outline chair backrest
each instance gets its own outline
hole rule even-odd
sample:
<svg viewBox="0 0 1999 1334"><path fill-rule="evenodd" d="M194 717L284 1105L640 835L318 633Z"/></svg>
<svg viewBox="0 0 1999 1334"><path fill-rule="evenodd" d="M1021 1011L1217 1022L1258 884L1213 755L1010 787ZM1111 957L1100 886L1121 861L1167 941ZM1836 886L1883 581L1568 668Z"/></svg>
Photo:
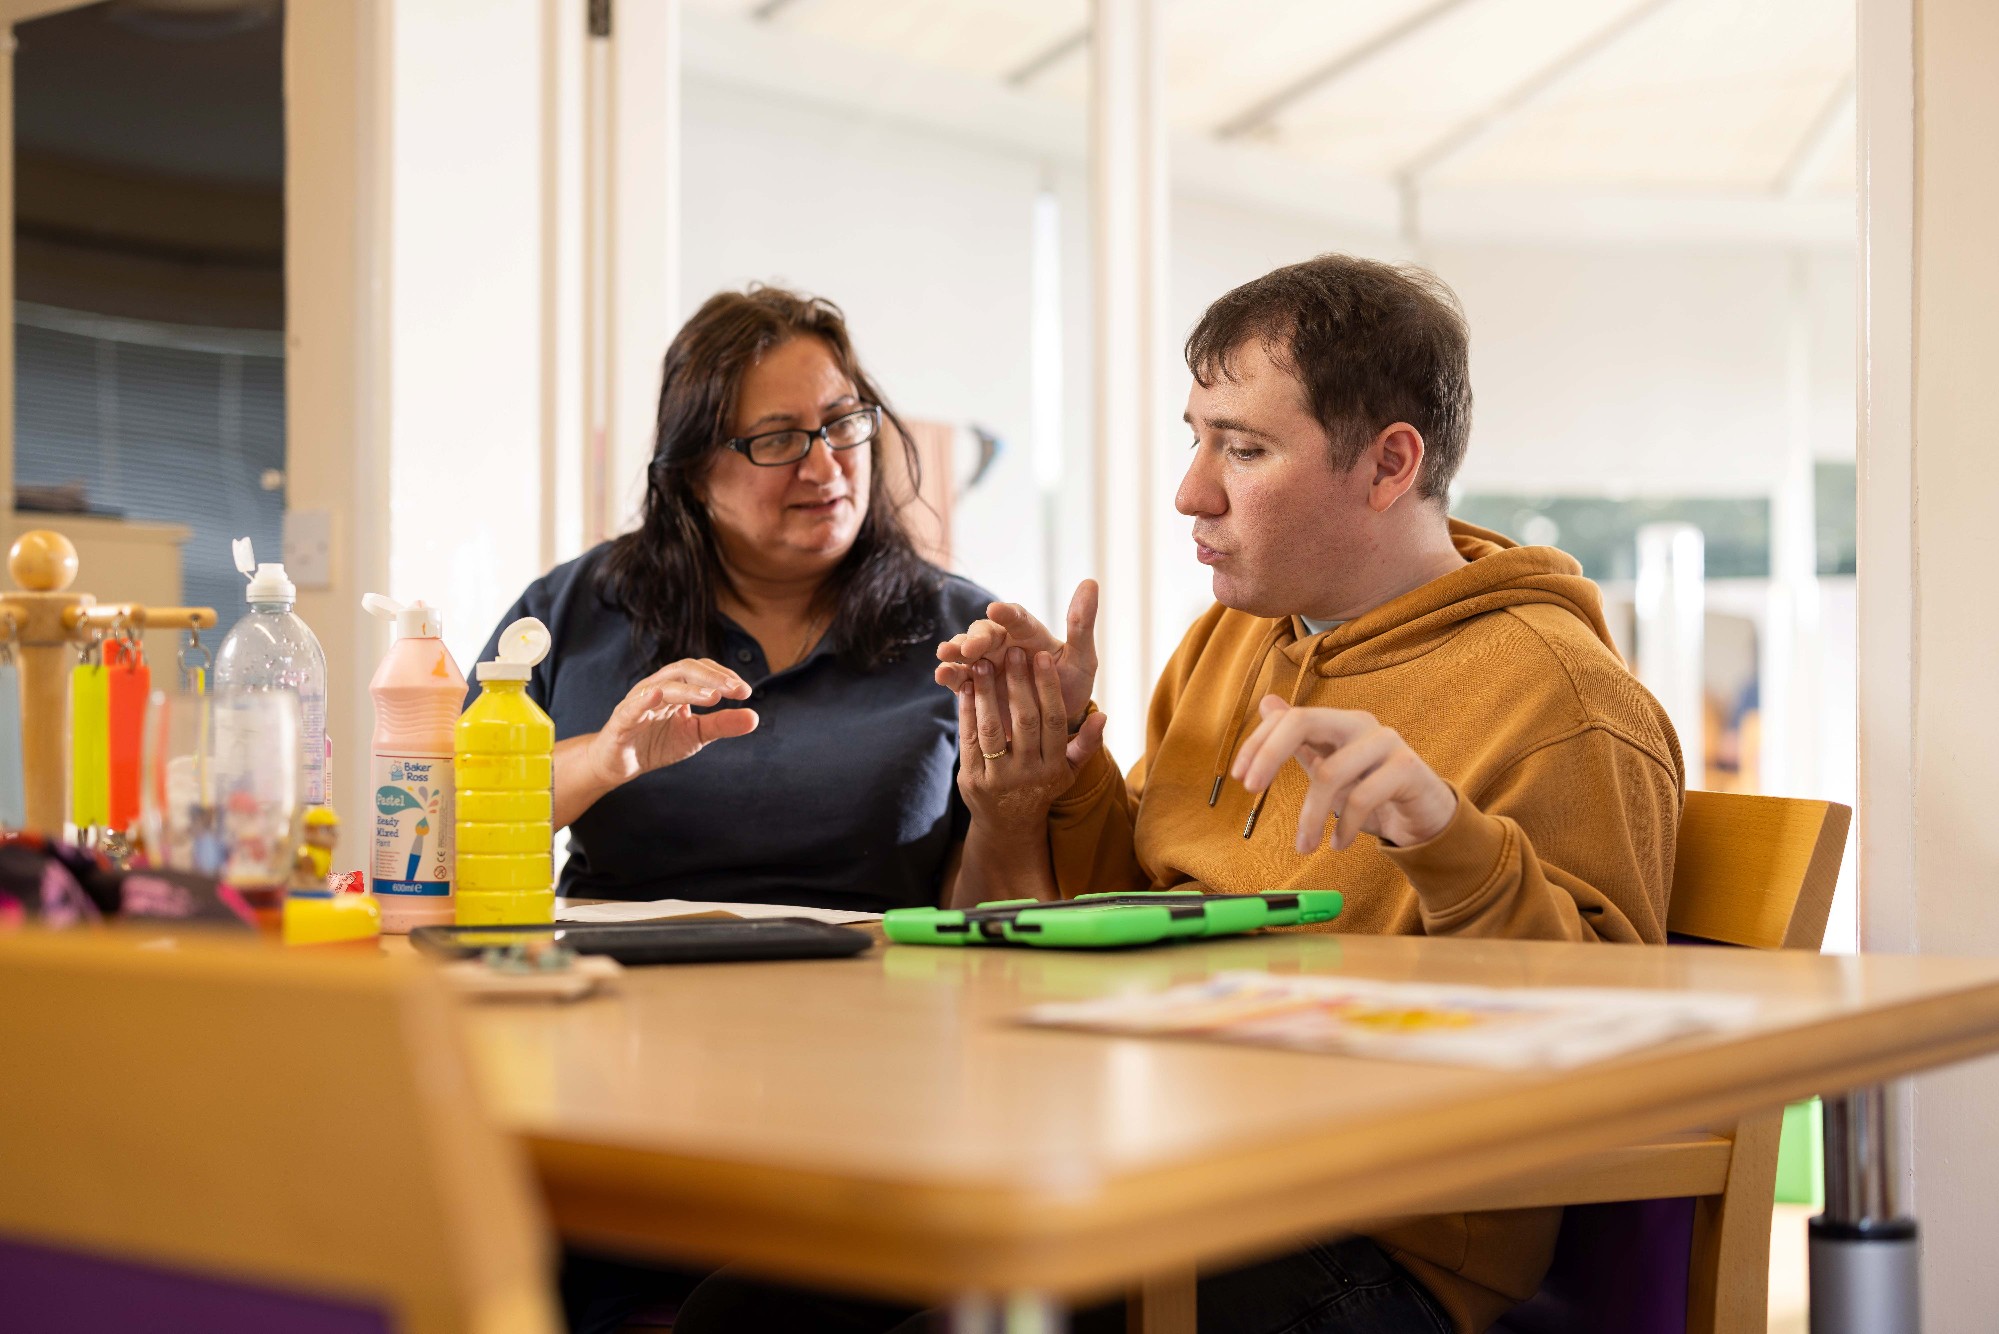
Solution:
<svg viewBox="0 0 1999 1334"><path fill-rule="evenodd" d="M1730 1328L1722 1309L1762 1311L1767 1276L1769 1220L1777 1150L1772 1112L1763 1126L1748 1117L1737 1127L1727 1186L1719 1197L1610 1201L1566 1208L1551 1268L1535 1297L1500 1320L1494 1334L1586 1334L1613 1329L1625 1334L1672 1334ZM1838 803L1688 790L1679 829L1668 929L1675 936L1753 948L1820 948L1852 814Z"/></svg>
<svg viewBox="0 0 1999 1334"><path fill-rule="evenodd" d="M1668 921L1670 932L1702 940L1763 949L1791 948L1816 950L1821 946L1851 818L1851 808L1832 802L1688 790L1680 825Z"/></svg>
<svg viewBox="0 0 1999 1334"><path fill-rule="evenodd" d="M246 942L184 940L165 950L127 933L26 934L0 938L0 1272L37 1285L28 1306L10 1281L10 1308L48 1313L9 1328L87 1330L115 1327L136 1328L257 1328L261 1300L263 1328L359 1330L378 1326L418 1334L547 1334L556 1329L550 1252L523 1151L488 1123L478 1108L452 997L414 961L304 955ZM228 1308L233 1318L183 1318Z"/></svg>

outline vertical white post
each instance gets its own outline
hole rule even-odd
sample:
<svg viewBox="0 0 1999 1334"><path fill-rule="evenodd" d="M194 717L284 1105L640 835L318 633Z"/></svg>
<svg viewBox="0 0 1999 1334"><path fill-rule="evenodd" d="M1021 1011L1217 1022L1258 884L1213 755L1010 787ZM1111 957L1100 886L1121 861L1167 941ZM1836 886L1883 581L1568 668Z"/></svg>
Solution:
<svg viewBox="0 0 1999 1334"><path fill-rule="evenodd" d="M1636 591L1638 676L1664 706L1679 736L1688 787L1704 785L1704 541L1699 528L1687 523L1656 523L1639 528Z"/></svg>
<svg viewBox="0 0 1999 1334"><path fill-rule="evenodd" d="M12 515L14 508L14 424L15 420L14 349L14 274L13 241L14 230L13 67L17 42L11 24L0 26L0 225L0 276L0 308L10 313L0 326L0 514Z"/></svg>
<svg viewBox="0 0 1999 1334"><path fill-rule="evenodd" d="M1042 612L1058 625L1066 596L1057 571L1064 442L1064 357L1061 246L1062 219L1059 199L1052 185L1045 185L1035 199L1033 214L1031 332L1031 390L1034 475L1042 522L1044 586Z"/></svg>
<svg viewBox="0 0 1999 1334"><path fill-rule="evenodd" d="M1999 49L1999 9L1986 0L1867 0L1860 9L1863 334L1860 463L1860 672L1862 928L1867 948L1981 956L1999 951L1999 908L1989 890L1999 875L1999 833L1987 795L1999 786L1999 695L1994 694L1991 597L1978 576L1990 547L1990 497L1999 490L1999 459L1990 448L1990 424L1999 414L1999 386L1988 370L1999 350L1999 316L1988 297L1999 281L1990 221L1999 208L1999 167L1990 150L1989 126L1999 121L1999 83L1992 79L1990 53ZM1999 1304L1999 1273L1983 1243L1999 1161L1991 1132L1991 1108L1999 1104L1999 1067L1981 1061L1915 1080L1912 1156L1923 1235L1924 1305L1933 1329L1980 1328Z"/></svg>
<svg viewBox="0 0 1999 1334"><path fill-rule="evenodd" d="M1916 127L1915 0L1861 0L1858 13L1857 114L1860 234L1857 489L1856 667L1858 764L1857 823L1859 942L1867 952L1913 952L1917 947L1916 674L1920 655L1916 594L1916 496L1914 482ZM1898 1156L1904 1201L1919 1205L1914 1137L1919 1117L1906 1081L1896 1087Z"/></svg>
<svg viewBox="0 0 1999 1334"><path fill-rule="evenodd" d="M1804 254L1791 255L1787 319L1787 419L1784 469L1772 497L1771 582L1762 649L1760 790L1777 796L1822 797L1818 766L1818 726L1820 652L1814 459L1810 434L1811 390L1809 275Z"/></svg>
<svg viewBox="0 0 1999 1334"><path fill-rule="evenodd" d="M610 397L609 341L613 287L611 282L612 220L611 162L614 149L611 75L614 67L610 5L590 4L583 79L582 338L582 385L584 546L593 546L608 536L611 524Z"/></svg>
<svg viewBox="0 0 1999 1334"><path fill-rule="evenodd" d="M1155 0L1095 0L1091 98L1093 315L1095 371L1095 564L1104 599L1098 629L1101 662L1098 690L1117 754L1132 760L1142 744L1144 707L1153 681L1151 545L1153 493L1151 457L1161 439L1157 419L1158 371L1165 292L1166 164L1159 19Z"/></svg>
<svg viewBox="0 0 1999 1334"><path fill-rule="evenodd" d="M334 804L349 820L341 864L352 865L370 819L367 749L373 709L367 686L381 646L379 623L360 607L363 594L388 587L390 564L389 408L393 386L389 321L393 47L385 4L364 0L349 5L301 4L287 12L283 36L285 69L286 471L290 493L332 513L334 575L326 589L300 589L297 608L322 642L329 666L328 734L334 745Z"/></svg>
<svg viewBox="0 0 1999 1334"><path fill-rule="evenodd" d="M1857 572L1860 784L1857 808L1862 946L1867 950L1906 952L1915 949L1915 675L1917 664L1914 455L1915 0L1864 0L1859 11L1860 321Z"/></svg>
<svg viewBox="0 0 1999 1334"><path fill-rule="evenodd" d="M584 531L583 265L585 64L591 43L585 23L585 0L541 0L541 352L541 436L539 564L544 570L579 553Z"/></svg>
<svg viewBox="0 0 1999 1334"><path fill-rule="evenodd" d="M680 0L590 0L590 46L585 58L584 297L585 542L594 543L625 528L643 494L643 473L653 442L660 361L677 316L680 237Z"/></svg>

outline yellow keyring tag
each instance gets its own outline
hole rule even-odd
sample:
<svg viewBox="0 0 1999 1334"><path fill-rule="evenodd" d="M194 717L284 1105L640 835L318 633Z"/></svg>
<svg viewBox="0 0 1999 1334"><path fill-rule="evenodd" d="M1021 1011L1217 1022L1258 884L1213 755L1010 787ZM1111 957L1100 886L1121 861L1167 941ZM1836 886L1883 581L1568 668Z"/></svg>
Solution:
<svg viewBox="0 0 1999 1334"><path fill-rule="evenodd" d="M109 671L94 651L73 669L71 688L71 821L79 830L109 825Z"/></svg>

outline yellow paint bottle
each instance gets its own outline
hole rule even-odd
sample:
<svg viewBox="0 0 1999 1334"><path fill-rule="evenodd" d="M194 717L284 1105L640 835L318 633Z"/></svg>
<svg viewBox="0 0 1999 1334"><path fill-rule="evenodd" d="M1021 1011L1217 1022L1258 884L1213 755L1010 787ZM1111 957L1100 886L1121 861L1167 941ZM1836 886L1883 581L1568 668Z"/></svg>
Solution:
<svg viewBox="0 0 1999 1334"><path fill-rule="evenodd" d="M551 719L525 692L533 667L543 659L551 646L548 629L532 616L510 624L500 637L497 659L476 665L482 693L457 721L454 738L456 869L456 922L461 925L531 924L552 922L554 906L552 847L552 756L555 732Z"/></svg>

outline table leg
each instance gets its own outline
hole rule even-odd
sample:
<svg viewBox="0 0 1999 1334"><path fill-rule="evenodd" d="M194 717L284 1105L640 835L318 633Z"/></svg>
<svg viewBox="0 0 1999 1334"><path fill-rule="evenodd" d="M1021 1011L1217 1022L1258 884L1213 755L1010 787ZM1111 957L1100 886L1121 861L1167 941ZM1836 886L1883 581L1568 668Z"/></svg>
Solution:
<svg viewBox="0 0 1999 1334"><path fill-rule="evenodd" d="M1034 1294L1015 1294L1000 1302L981 1296L970 1296L958 1299L950 1308L950 1334L1064 1334L1067 1328L1066 1310L1060 1302Z"/></svg>
<svg viewBox="0 0 1999 1334"><path fill-rule="evenodd" d="M1190 1267L1145 1278L1127 1298L1127 1334L1197 1334L1198 1296L1196 1271Z"/></svg>
<svg viewBox="0 0 1999 1334"><path fill-rule="evenodd" d="M1825 1212L1811 1220L1809 1246L1810 1334L1920 1334L1917 1222L1897 1212L1893 1133L1887 1088L1875 1086L1824 1099Z"/></svg>

